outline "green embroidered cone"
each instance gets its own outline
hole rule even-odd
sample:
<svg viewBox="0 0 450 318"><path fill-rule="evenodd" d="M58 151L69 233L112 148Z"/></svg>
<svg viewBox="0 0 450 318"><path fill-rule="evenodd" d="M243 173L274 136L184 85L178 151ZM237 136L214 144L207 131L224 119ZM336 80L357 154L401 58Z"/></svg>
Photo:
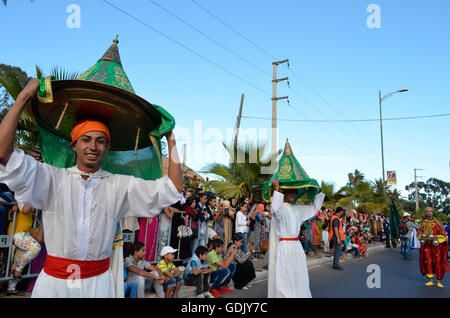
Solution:
<svg viewBox="0 0 450 318"><path fill-rule="evenodd" d="M97 119L107 124L111 134L111 150L107 152L102 161L101 168L113 173L131 175L148 180L152 180L161 177L162 171L161 146L160 139L163 134L172 130L175 126L175 120L165 109L157 105L153 105L136 95L132 86L122 67L116 39L99 61L75 80L53 80L49 77L41 79L38 95L31 100L31 108L39 130L39 141L40 149L44 162L60 168L72 167L75 163L75 154L70 145L71 141L70 132L77 121L84 119Z"/></svg>
<svg viewBox="0 0 450 318"><path fill-rule="evenodd" d="M280 189L297 189L297 196L296 200L306 193L311 201L313 201L316 194L320 193L321 189L318 183L315 179L311 179L295 157L288 141L286 142L283 154L280 160L278 169L269 181L265 182L263 185L263 199L268 202L273 191L272 182L274 180L280 180Z"/></svg>
<svg viewBox="0 0 450 318"><path fill-rule="evenodd" d="M175 119L160 106L153 105L135 94L134 90L122 66L118 48L118 42L117 37L102 57L76 80L59 80L41 79L41 85L38 97L31 100L31 106L35 120L42 127L54 134L70 141L70 132L75 123L84 119L94 119L104 122L110 130L111 136L111 150L118 151L141 149L153 145L150 136L160 138L162 134L173 129L175 125Z"/></svg>

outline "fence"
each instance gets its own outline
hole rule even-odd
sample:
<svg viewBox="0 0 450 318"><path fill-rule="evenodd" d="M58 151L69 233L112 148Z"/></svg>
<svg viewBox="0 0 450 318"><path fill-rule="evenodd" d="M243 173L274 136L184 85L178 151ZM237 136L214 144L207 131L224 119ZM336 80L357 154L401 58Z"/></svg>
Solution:
<svg viewBox="0 0 450 318"><path fill-rule="evenodd" d="M16 223L16 213L14 213L12 223L11 235L0 235L0 248L8 248L8 254L5 273L4 277L0 277L0 282L8 281L14 278L13 276L9 275L10 270L13 257L13 247L14 235ZM22 274L21 277L22 279L38 277L39 273L31 274L31 263L26 266L28 266L28 270L27 274ZM1 202L0 206L7 207L11 207L17 203L15 202ZM36 220L40 211L37 209L33 221L33 227L37 226L36 225Z"/></svg>

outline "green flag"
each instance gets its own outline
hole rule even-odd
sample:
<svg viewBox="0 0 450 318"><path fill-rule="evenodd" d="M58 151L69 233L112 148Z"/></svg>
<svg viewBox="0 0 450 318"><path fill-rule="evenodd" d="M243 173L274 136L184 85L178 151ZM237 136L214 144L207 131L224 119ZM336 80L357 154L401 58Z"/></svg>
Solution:
<svg viewBox="0 0 450 318"><path fill-rule="evenodd" d="M390 207L390 217L389 215L390 221L390 227L391 241L395 248L399 236L399 232L398 227L401 220L398 210L393 200L391 200Z"/></svg>

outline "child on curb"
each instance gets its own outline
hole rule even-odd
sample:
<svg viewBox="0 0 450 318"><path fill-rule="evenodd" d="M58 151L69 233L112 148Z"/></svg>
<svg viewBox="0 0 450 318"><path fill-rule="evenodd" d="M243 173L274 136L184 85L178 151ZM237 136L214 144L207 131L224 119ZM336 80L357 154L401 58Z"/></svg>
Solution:
<svg viewBox="0 0 450 318"><path fill-rule="evenodd" d="M178 250L168 246L164 246L160 254L163 258L161 260L157 265L157 268L162 272L165 277L165 281L163 287L165 291L165 298L169 298L173 290L172 298L177 298L179 290L183 284L183 280L182 273L172 262L174 258L174 253Z"/></svg>
<svg viewBox="0 0 450 318"><path fill-rule="evenodd" d="M186 286L197 286L197 298L215 298L209 291L209 280L212 269L206 262L208 254L208 249L203 246L198 246L193 255L189 261L184 272L184 280Z"/></svg>

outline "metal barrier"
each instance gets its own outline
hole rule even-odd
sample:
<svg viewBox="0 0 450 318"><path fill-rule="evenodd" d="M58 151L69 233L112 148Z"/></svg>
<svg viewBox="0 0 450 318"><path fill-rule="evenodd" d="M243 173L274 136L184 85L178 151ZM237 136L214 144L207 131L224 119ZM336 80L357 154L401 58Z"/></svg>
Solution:
<svg viewBox="0 0 450 318"><path fill-rule="evenodd" d="M14 213L12 223L11 235L0 235L0 248L8 248L8 255L6 267L5 276L0 278L0 282L8 281L14 278L13 276L9 276L10 268L14 257L13 252L14 232L15 232L16 218L17 213ZM24 275L22 274L20 278L22 279L38 277L39 273L31 274L31 261L28 265L28 273ZM38 211L41 210L36 210L33 223L33 227L37 226L36 225L36 220L38 216ZM16 202L5 203L1 202L3 206L12 206L16 204Z"/></svg>

